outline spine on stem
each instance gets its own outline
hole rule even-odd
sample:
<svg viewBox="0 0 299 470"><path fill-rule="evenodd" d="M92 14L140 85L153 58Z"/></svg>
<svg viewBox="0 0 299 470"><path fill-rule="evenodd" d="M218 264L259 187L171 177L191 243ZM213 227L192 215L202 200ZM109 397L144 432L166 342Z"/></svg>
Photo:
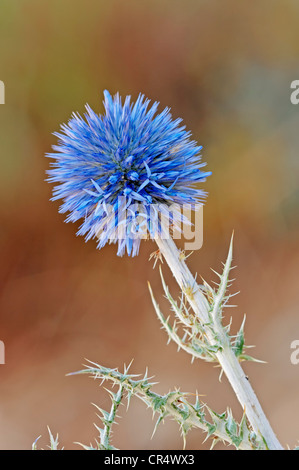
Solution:
<svg viewBox="0 0 299 470"><path fill-rule="evenodd" d="M200 324L202 335L209 351L214 351L213 355L221 367L232 387L255 433L263 439L266 449L273 450L279 450L283 449L271 427L252 387L239 362L240 359L254 360L250 357L243 354L244 338L242 325L239 336L233 344L227 330L222 323L222 308L227 299L226 292L229 281L228 277L231 268L232 256L232 241L223 273L220 277L219 289L215 291L205 282L206 292L212 294L212 302L209 302L187 266L181 253L171 237L157 237L156 242L162 256L163 256L192 309L197 320Z"/></svg>

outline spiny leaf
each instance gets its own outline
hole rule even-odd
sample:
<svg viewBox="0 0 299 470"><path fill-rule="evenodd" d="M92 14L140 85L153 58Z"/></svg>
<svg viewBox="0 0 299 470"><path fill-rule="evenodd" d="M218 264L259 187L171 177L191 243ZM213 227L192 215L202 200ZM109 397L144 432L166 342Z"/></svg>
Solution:
<svg viewBox="0 0 299 470"><path fill-rule="evenodd" d="M89 373L99 379L110 380L113 384L117 383L122 386L124 390L140 399L158 415L158 419L155 425L153 433L155 433L157 427L163 420L167 416L171 417L179 424L184 441L187 433L193 427L202 429L208 436L216 439L212 446L219 440L234 445L238 448L242 449L263 448L263 444L253 438L250 432L245 433L245 423L243 419L239 426L229 413L218 414L209 409L206 405L201 404L197 393L195 404L191 404L187 399L188 394L184 393L179 390L175 390L163 395L159 395L151 390L152 383L147 383L146 387L143 379L138 380L134 380L135 375L127 373L123 374L116 369L110 369L97 365L97 367L90 367L86 370L81 371L81 373ZM208 410L212 420L208 420L205 415L205 408ZM104 448L101 441L99 447L100 449ZM109 443L105 448L112 448Z"/></svg>
<svg viewBox="0 0 299 470"><path fill-rule="evenodd" d="M244 318L243 320L240 328L232 347L235 354L238 357L242 355L245 341L244 338L244 327L246 319L246 317L244 314Z"/></svg>

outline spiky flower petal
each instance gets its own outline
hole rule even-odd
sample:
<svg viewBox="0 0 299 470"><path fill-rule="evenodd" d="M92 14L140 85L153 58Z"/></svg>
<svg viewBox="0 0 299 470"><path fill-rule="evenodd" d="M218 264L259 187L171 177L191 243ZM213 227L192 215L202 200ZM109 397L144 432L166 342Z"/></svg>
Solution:
<svg viewBox="0 0 299 470"><path fill-rule="evenodd" d="M55 134L58 138L58 145L53 146L54 153L46 155L56 160L51 165L48 181L58 183L53 190L53 200L62 199L60 213L68 213L67 222L74 222L84 219L77 234L85 236L86 240L98 238L98 248L102 248L107 242L118 242L118 255L123 255L126 250L129 255L137 255L141 238L153 238L161 233L161 221L159 214L169 217L173 225L182 222L182 217L177 207L187 204L193 206L204 199L205 193L194 186L206 178L211 173L202 171L200 152L201 147L190 139L190 135L181 124L181 119L172 120L169 108L165 108L161 113L157 114L158 102L149 107L150 101L140 94L136 102L132 104L130 96L126 97L123 104L118 92L113 99L107 90L104 94L105 115L97 115L87 104L84 118L74 113L68 123L61 126L61 132Z"/></svg>

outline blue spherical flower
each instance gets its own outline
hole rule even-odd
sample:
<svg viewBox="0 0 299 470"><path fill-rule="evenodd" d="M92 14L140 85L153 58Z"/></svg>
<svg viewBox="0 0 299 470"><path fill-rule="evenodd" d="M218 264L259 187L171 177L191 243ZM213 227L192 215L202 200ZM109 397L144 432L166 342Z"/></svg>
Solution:
<svg viewBox="0 0 299 470"><path fill-rule="evenodd" d="M123 255L126 250L129 255L137 255L141 238L153 238L162 234L162 226L159 212L164 216L169 216L173 225L182 221L181 213L172 207L188 204L193 206L203 200L205 193L196 187L197 183L203 181L211 172L203 172L200 154L201 147L190 139L190 135L181 124L181 119L172 120L169 108L165 108L161 113L157 114L158 102L149 107L149 100L140 95L134 105L128 95L123 103L118 93L112 98L108 91L104 91L104 98L105 115L98 115L87 105L85 119L74 113L68 124L61 125L62 133L54 133L58 138L58 145L53 146L54 153L46 155L56 160L51 165L48 181L58 183L54 188L52 200L63 199L60 213L68 213L67 222L83 221L77 234L85 236L86 240L98 238L98 248L102 247L108 242L118 242L118 255Z"/></svg>

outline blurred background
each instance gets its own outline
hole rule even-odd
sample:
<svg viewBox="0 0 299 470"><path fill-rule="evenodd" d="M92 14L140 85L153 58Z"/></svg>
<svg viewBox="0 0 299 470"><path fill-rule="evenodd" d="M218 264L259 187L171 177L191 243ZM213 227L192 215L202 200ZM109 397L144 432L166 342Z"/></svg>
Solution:
<svg viewBox="0 0 299 470"><path fill-rule="evenodd" d="M67 373L80 369L86 358L110 367L122 367L133 359L132 372L143 373L147 367L158 383L154 390L164 393L175 387L191 392L198 390L211 408L220 413L229 405L238 419L242 411L225 378L218 382L219 370L209 364L197 361L192 365L187 354L177 352L174 344L167 345L166 333L161 330L153 309L147 287L148 279L166 316L169 306L163 301L158 271L148 259L156 246L151 242L143 242L138 258L117 258L115 245L97 251L94 243L75 236L77 226L64 223L58 212L59 203L49 202L52 187L43 180L50 161L44 157L56 140L52 133L76 111L83 113L86 102L101 114L104 88L136 99L140 91L163 106L171 106L173 117L182 117L195 138L203 147L203 159L213 174L203 186L210 193L204 209L204 246L189 258L190 268L209 281L216 279L210 268L219 269L226 256L231 234L235 231L234 258L236 266L233 291L241 291L234 300L239 306L226 312L233 315L233 330L237 330L246 312L246 342L255 345L254 355L268 364L247 363L244 367L271 423L284 446L295 447L299 438L299 367L290 363L291 342L299 338L298 240L299 166L299 108L290 103L290 83L298 78L299 34L299 2L289 0L252 2L201 0L104 1L100 0L0 0L0 78L5 84L6 104L0 106L0 222L0 337L6 347L6 365L0 365L0 449L30 449L33 442L41 433L40 446L48 444L47 424L67 449L80 449L74 442L91 443L97 434L92 422L98 423L91 401L104 408L110 404L107 392L86 376L66 377ZM159 427L154 438L150 440L154 424L151 412L135 399L127 412L121 407L119 425L115 427L114 446L123 449L182 449L182 441L177 424L168 420ZM208 449L201 431L193 430L187 438L187 449ZM164 275L175 292L174 280L164 264Z"/></svg>

